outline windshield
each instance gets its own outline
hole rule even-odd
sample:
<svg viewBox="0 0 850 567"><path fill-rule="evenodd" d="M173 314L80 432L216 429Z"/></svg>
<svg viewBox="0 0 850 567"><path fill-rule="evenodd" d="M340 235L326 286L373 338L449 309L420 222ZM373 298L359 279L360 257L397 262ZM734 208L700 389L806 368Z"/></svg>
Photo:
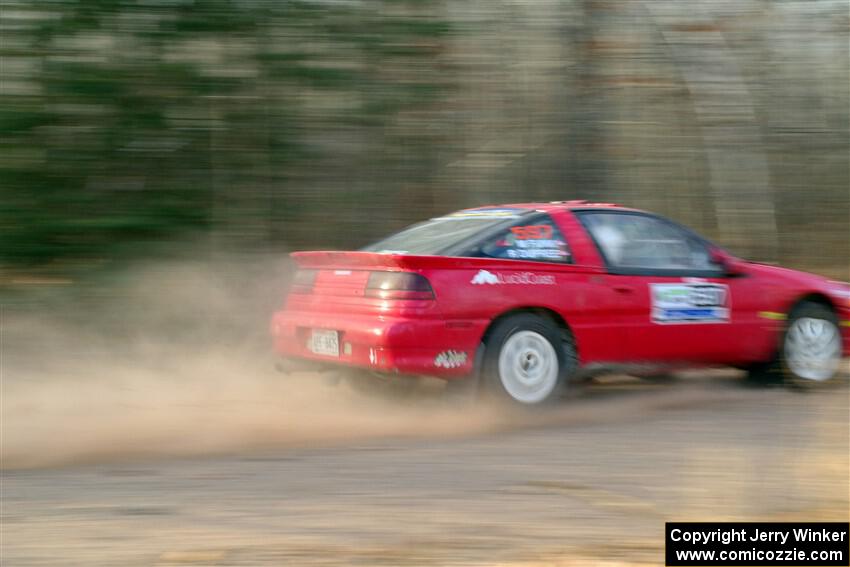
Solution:
<svg viewBox="0 0 850 567"><path fill-rule="evenodd" d="M436 218L409 227L397 233L361 249L368 252L427 255L441 255L458 244L482 231L502 224L518 217L525 211L521 209L474 209Z"/></svg>

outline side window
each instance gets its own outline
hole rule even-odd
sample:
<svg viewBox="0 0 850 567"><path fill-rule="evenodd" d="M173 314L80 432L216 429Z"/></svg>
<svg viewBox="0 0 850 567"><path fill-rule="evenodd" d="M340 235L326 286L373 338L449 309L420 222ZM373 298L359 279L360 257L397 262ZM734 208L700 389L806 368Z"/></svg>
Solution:
<svg viewBox="0 0 850 567"><path fill-rule="evenodd" d="M719 268L711 262L709 252L703 244L691 234L663 220L654 217L637 214L585 213L580 216L583 223L603 253L610 266L625 269L647 269L709 271Z"/></svg>
<svg viewBox="0 0 850 567"><path fill-rule="evenodd" d="M480 248L480 255L493 258L513 259L565 263L572 263L572 258L567 243L561 232L549 216L545 215L532 221L525 221L511 227L483 244Z"/></svg>

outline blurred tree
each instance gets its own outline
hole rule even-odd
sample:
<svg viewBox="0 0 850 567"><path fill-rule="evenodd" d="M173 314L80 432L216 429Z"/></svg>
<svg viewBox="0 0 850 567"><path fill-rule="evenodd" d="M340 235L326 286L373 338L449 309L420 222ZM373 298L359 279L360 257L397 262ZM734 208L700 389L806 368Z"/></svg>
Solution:
<svg viewBox="0 0 850 567"><path fill-rule="evenodd" d="M201 229L214 236L213 247L264 245L275 239L303 243L315 238L314 218L326 219L327 201L352 200L349 194L312 196L307 189L324 167L350 179L351 173L334 167L359 151L359 146L338 143L356 131L372 150L357 159L375 161L372 198L392 209L401 172L424 178L434 169L427 148L427 108L439 97L442 80L427 62L440 58L441 40L448 32L436 1L373 1L356 4L296 1L233 0L130 2L124 0L58 1L49 3L11 2L4 9L3 59L26 62L18 83L5 71L0 126L4 132L0 210L0 267L55 266L119 257L135 245Z"/></svg>
<svg viewBox="0 0 850 567"><path fill-rule="evenodd" d="M550 2L407 0L317 1L295 0L5 0L0 39L0 271L65 271L134 258L153 242L175 242L187 231L209 236L207 250L357 246L399 225L456 208L491 202L579 197L619 201L660 211L690 223L742 251L775 257L777 230L780 256L803 264L836 265L850 256L848 152L848 8L845 0L777 3L755 0L703 3L697 8L675 1L573 0Z"/></svg>

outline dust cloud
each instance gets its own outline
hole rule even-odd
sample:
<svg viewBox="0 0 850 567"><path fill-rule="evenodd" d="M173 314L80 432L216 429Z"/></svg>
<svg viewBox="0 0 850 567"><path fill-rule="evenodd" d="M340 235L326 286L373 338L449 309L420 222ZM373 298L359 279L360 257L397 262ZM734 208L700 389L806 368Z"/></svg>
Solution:
<svg viewBox="0 0 850 567"><path fill-rule="evenodd" d="M343 384L333 388L318 374L284 376L276 372L267 329L271 312L282 303L289 269L281 257L262 256L208 262L177 260L130 270L93 299L43 310L39 315L3 310L1 351L2 469L15 469L133 458L192 456L343 444L378 438L445 437L495 432L521 427L627 419L672 407L740 398L742 390L707 388L703 385L651 390L650 395L582 397L549 412L512 412L504 407L445 399L438 388L425 388L402 399L367 396ZM611 391L630 389L617 384Z"/></svg>
<svg viewBox="0 0 850 567"><path fill-rule="evenodd" d="M491 412L457 412L442 406L438 396L418 402L368 397L345 386L332 387L318 374L285 376L275 371L267 327L272 311L282 304L289 268L280 256L221 260L215 263L172 261L131 270L83 305L67 305L37 314L3 311L2 325L2 467L7 469L156 456L185 456L309 446L381 436L454 434L487 429L492 423Z"/></svg>

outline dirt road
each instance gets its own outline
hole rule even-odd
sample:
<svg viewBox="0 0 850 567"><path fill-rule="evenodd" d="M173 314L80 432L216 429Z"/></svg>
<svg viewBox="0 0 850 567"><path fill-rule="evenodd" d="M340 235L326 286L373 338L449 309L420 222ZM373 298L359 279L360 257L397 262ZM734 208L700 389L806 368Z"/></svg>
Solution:
<svg viewBox="0 0 850 567"><path fill-rule="evenodd" d="M480 411L447 406L425 399L393 407L386 403L348 406L346 419L334 422L336 435L273 436L267 429L308 430L330 424L326 412L291 404L280 411L296 415L265 423L263 443L239 445L239 436L205 456L189 444L176 444L194 457L176 457L180 451L150 451L152 442L185 435L186 422L164 422L175 428L152 438L118 427L112 453L87 455L95 462L40 468L7 468L2 477L2 564L10 566L53 565L548 565L660 564L664 520L847 520L848 512L850 393L846 384L813 394L746 389L729 373L705 373L659 387L625 380L597 385L541 418L483 413L471 421L460 421L456 415ZM228 428L227 406L217 406L195 425L212 437ZM251 432L275 413L273 395L237 410L252 415ZM97 423L53 428L54 448L60 448ZM334 413L333 396L350 396L343 389L324 398ZM218 418L225 426L209 425ZM149 450L134 451L134 443Z"/></svg>

